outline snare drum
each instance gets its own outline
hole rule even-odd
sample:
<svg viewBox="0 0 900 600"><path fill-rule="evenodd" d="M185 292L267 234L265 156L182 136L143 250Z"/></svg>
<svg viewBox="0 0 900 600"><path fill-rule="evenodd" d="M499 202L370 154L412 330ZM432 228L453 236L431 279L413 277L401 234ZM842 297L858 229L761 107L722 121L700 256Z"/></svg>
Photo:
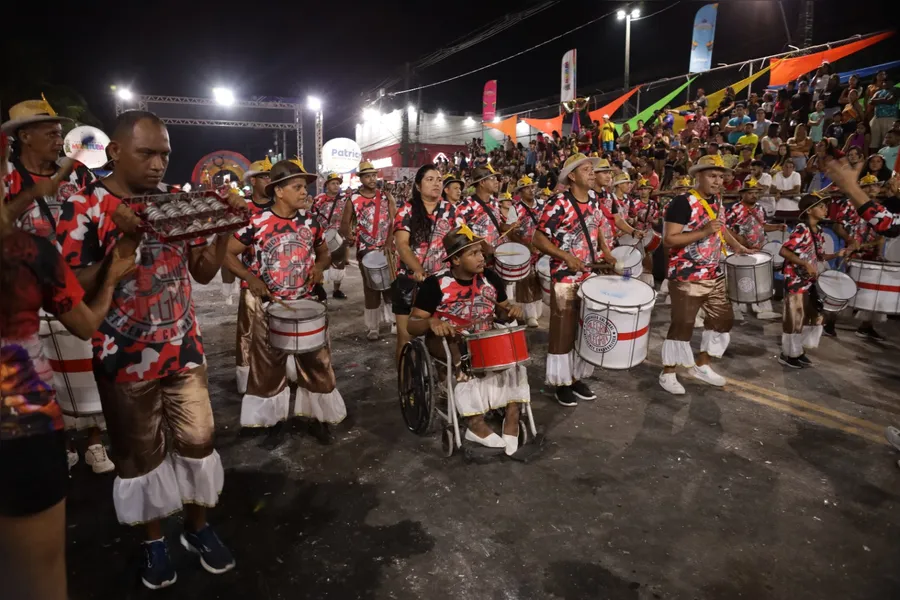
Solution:
<svg viewBox="0 0 900 600"><path fill-rule="evenodd" d="M551 302L551 289L552 283L550 271L550 255L543 255L538 261L535 267L542 291L542 298L544 303L549 306Z"/></svg>
<svg viewBox="0 0 900 600"><path fill-rule="evenodd" d="M732 254L725 259L727 296L732 302L745 303L760 303L770 299L774 296L773 281L773 257L764 252L746 255Z"/></svg>
<svg viewBox="0 0 900 600"><path fill-rule="evenodd" d="M623 246L619 246L611 251L612 255L616 258L617 263L621 262L626 273L630 270L630 277L639 277L642 273L643 250L639 247Z"/></svg>
<svg viewBox="0 0 900 600"><path fill-rule="evenodd" d="M646 251L644 247L643 240L639 240L633 236L629 234L625 234L618 237L617 240L617 247L633 247L641 251L644 255Z"/></svg>
<svg viewBox="0 0 900 600"><path fill-rule="evenodd" d="M323 236L329 252L334 253L342 248L344 240L337 229L329 229L325 231L324 236Z"/></svg>
<svg viewBox="0 0 900 600"><path fill-rule="evenodd" d="M823 310L827 312L840 312L857 294L857 285L849 275L837 270L832 269L824 272L819 275L816 282L817 290L819 297L823 304Z"/></svg>
<svg viewBox="0 0 900 600"><path fill-rule="evenodd" d="M887 263L854 259L848 262L848 273L851 279L855 282L858 289L857 293L850 304L854 309L887 314L900 314L900 263Z"/></svg>
<svg viewBox="0 0 900 600"><path fill-rule="evenodd" d="M783 243L779 241L774 241L765 244L761 250L764 253L771 255L773 264L773 270L779 272L782 270L785 260L780 254L780 251Z"/></svg>
<svg viewBox="0 0 900 600"><path fill-rule="evenodd" d="M465 336L471 369L475 373L484 373L505 370L529 359L524 325L510 328L500 328Z"/></svg>
<svg viewBox="0 0 900 600"><path fill-rule="evenodd" d="M53 372L53 385L57 393L57 399L63 414L74 417L81 417L102 414L102 407L92 368L93 353L91 341L81 340L67 331L60 321L54 319L42 318L39 327L39 336L43 351Z"/></svg>
<svg viewBox="0 0 900 600"><path fill-rule="evenodd" d="M531 271L531 252L525 245L514 242L506 242L496 247L494 257L494 269L506 282L513 282L521 280L528 276Z"/></svg>
<svg viewBox="0 0 900 600"><path fill-rule="evenodd" d="M385 254L381 251L370 251L363 256L362 261L362 276L368 288L372 290L381 291L389 290L393 281Z"/></svg>
<svg viewBox="0 0 900 600"><path fill-rule="evenodd" d="M315 301L306 299L285 301L286 306L273 302L266 307L268 326L268 340L271 347L292 354L303 354L318 351L327 344L327 316L325 306Z"/></svg>
<svg viewBox="0 0 900 600"><path fill-rule="evenodd" d="M900 238L894 238L886 241L883 248L883 257L887 262L900 263Z"/></svg>
<svg viewBox="0 0 900 600"><path fill-rule="evenodd" d="M614 276L592 276L581 284L578 293L582 299L581 310L575 349L579 356L587 362L596 366L609 369L627 369L642 363L647 355L649 343L649 329L652 311L657 295L652 286L637 279Z"/></svg>
<svg viewBox="0 0 900 600"><path fill-rule="evenodd" d="M830 227L824 226L820 229L822 229L824 236L823 253L827 255L834 254L846 246L844 242ZM838 257L827 262L831 268L836 268L838 263L841 259Z"/></svg>

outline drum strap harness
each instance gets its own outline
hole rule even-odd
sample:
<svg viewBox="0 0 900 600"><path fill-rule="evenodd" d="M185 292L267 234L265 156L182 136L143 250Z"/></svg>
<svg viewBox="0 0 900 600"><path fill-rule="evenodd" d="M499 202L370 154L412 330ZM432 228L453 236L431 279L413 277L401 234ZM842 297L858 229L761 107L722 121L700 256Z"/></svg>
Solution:
<svg viewBox="0 0 900 600"><path fill-rule="evenodd" d="M34 181L30 173L24 167L18 159L13 160L14 167L22 179L22 192L34 186ZM40 196L35 199L40 211L44 217L50 224L55 236L57 224L43 196Z"/></svg>
<svg viewBox="0 0 900 600"><path fill-rule="evenodd" d="M485 211L496 228L499 235L502 231L498 221L492 210L477 196L473 195L472 197Z"/></svg>
<svg viewBox="0 0 900 600"><path fill-rule="evenodd" d="M578 218L585 238L587 242L590 253L592 263L596 264L597 262L594 248L589 231L586 224L584 217L579 206L579 202L573 196L570 200L570 202L573 206Z"/></svg>
<svg viewBox="0 0 900 600"><path fill-rule="evenodd" d="M690 194L697 198L711 220L715 220L717 218L717 214L712 209L708 202L704 199L696 189L690 189ZM723 253L726 253L726 242L721 229L718 233L721 243Z"/></svg>
<svg viewBox="0 0 900 600"><path fill-rule="evenodd" d="M538 223L538 220L535 214L525 203L520 201L520 205L524 208L535 225L536 227Z"/></svg>
<svg viewBox="0 0 900 600"><path fill-rule="evenodd" d="M341 196L340 192L334 199L326 224L326 228L330 227L332 219Z"/></svg>

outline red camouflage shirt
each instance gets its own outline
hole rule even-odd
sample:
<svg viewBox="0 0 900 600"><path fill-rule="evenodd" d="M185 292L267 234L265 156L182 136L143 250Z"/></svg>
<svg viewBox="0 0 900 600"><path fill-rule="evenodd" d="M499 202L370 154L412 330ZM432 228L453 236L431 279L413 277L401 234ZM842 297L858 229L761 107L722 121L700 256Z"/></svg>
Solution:
<svg viewBox="0 0 900 600"><path fill-rule="evenodd" d="M599 241L600 230L606 218L600 207L595 195L590 194L587 202L578 204L588 230L584 232L573 203L578 201L569 191L558 194L546 202L537 227L558 248L571 254L585 263L589 263L593 260L601 260ZM579 283L591 274L588 272L572 272L564 262L551 256L550 261L552 281L559 283ZM591 255L589 243L593 246L594 256Z"/></svg>
<svg viewBox="0 0 900 600"><path fill-rule="evenodd" d="M271 207L275 202L271 200L265 204L261 205L255 203L252 198L247 200L247 205L251 218L257 215L267 208ZM255 258L252 249L248 248L245 252L242 253L240 259L242 263L247 269L251 269L251 265L253 264ZM247 289L248 285L246 281L240 279L240 285L241 289Z"/></svg>
<svg viewBox="0 0 900 600"><path fill-rule="evenodd" d="M415 307L470 333L486 331L492 328L496 305L506 301L505 283L493 270L485 269L483 273L476 275L472 280L462 281L455 278L449 270L430 277L423 281L416 297Z"/></svg>
<svg viewBox="0 0 900 600"><path fill-rule="evenodd" d="M617 245L615 217L619 212L619 203L615 196L604 188L602 192L598 193L593 190L590 193L596 196L598 205L604 214L605 218L601 225L601 230L604 238L611 251Z"/></svg>
<svg viewBox="0 0 900 600"><path fill-rule="evenodd" d="M474 195L461 201L456 208L456 215L468 225L476 236L483 238L491 246L495 246L500 238L501 232L497 225L505 222L497 199L492 197L484 204Z"/></svg>
<svg viewBox="0 0 900 600"><path fill-rule="evenodd" d="M326 230L332 229L336 230L339 229L347 198L344 194L339 192L336 197L332 198L325 193L320 194L315 197L313 203L312 210L317 216L322 226Z"/></svg>
<svg viewBox="0 0 900 600"><path fill-rule="evenodd" d="M807 223L799 223L793 230L791 234L782 247L795 253L801 260L810 261L814 264L824 261L824 234L821 227L817 227L814 234ZM817 273L811 274L805 269L786 260L783 269L787 293L797 294L807 292L817 278Z"/></svg>
<svg viewBox="0 0 900 600"><path fill-rule="evenodd" d="M714 233L682 248L671 248L667 278L677 281L700 281L716 279L724 275L724 258L721 238ZM666 222L676 223L684 226L683 232L699 231L710 222L710 218L700 202L698 196L688 193L675 197L666 207ZM711 206L714 212L719 208L714 202Z"/></svg>
<svg viewBox="0 0 900 600"><path fill-rule="evenodd" d="M730 229L735 231L746 240L748 248L761 248L767 241L764 228L766 216L764 210L758 203L751 207L746 206L743 202L736 202L727 211L726 226Z"/></svg>
<svg viewBox="0 0 900 600"><path fill-rule="evenodd" d="M866 221L861 218L858 212L848 199L844 198L836 201L836 216L835 221L843 226L850 238L861 245L866 244L874 244L878 241L879 235L877 231ZM864 260L876 260L878 255L877 249L874 248L863 251L860 257Z"/></svg>
<svg viewBox="0 0 900 600"><path fill-rule="evenodd" d="M351 197L351 204L357 219L357 256L360 260L365 253L382 248L387 241L391 225L389 207L390 200L379 189L371 199L357 193Z"/></svg>
<svg viewBox="0 0 900 600"><path fill-rule="evenodd" d="M655 199L651 198L646 202L638 196L630 197L628 217L633 224L634 228L643 231L651 230L658 220L660 214L658 202Z"/></svg>
<svg viewBox="0 0 900 600"><path fill-rule="evenodd" d="M444 269L446 257L442 241L444 236L456 227L457 214L455 206L442 198L433 211L428 217L431 222L431 233L426 239L416 240L416 236L412 229L412 203L405 203L397 212L394 222L394 231L406 231L410 236L409 245L427 274L434 274ZM398 254L397 271L399 275L412 276L412 270L401 261Z"/></svg>

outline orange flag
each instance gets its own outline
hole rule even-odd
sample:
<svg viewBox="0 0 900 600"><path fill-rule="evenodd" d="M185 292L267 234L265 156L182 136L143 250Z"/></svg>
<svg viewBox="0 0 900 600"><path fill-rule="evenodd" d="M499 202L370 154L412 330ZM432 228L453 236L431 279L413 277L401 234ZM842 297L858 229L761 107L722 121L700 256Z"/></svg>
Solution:
<svg viewBox="0 0 900 600"><path fill-rule="evenodd" d="M632 95L636 93L641 86L638 85L612 102L602 107L588 113L590 117L591 121L601 121L602 115L606 114L613 115Z"/></svg>
<svg viewBox="0 0 900 600"><path fill-rule="evenodd" d="M890 37L894 32L888 32L830 49L801 57L780 59L771 59L770 85L774 86L786 84L801 75L815 70L821 65L823 61L834 62Z"/></svg>
<svg viewBox="0 0 900 600"><path fill-rule="evenodd" d="M500 131L511 138L513 143L517 143L516 132L516 125L519 118L515 115L514 115L498 123L483 123L484 127L489 127Z"/></svg>
<svg viewBox="0 0 900 600"><path fill-rule="evenodd" d="M549 119L528 118L524 118L521 120L531 127L547 134L552 134L553 130L562 133L563 115L561 114L557 117Z"/></svg>

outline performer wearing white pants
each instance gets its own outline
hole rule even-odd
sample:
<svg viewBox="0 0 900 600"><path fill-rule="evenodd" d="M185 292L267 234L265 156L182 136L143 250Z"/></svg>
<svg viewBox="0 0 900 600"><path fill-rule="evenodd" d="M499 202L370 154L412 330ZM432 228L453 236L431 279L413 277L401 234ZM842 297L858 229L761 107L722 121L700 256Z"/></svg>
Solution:
<svg viewBox="0 0 900 600"><path fill-rule="evenodd" d="M537 262L541 255L533 246L533 238L544 204L535 200L536 185L530 177L525 176L519 179L514 189L518 200L514 206L516 219L519 223L515 234L516 240L528 246L532 251L532 269L528 276L515 284L514 295L516 302L522 306L528 327L537 327L543 308L542 292L535 268Z"/></svg>

